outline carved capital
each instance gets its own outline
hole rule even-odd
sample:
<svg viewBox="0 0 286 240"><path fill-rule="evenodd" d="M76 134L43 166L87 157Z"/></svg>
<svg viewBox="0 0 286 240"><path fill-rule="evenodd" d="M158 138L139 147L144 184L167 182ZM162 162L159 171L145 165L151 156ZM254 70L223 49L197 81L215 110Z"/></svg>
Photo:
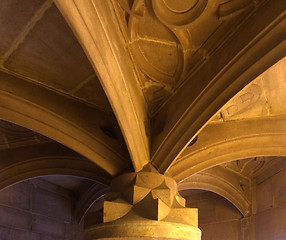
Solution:
<svg viewBox="0 0 286 240"><path fill-rule="evenodd" d="M116 239L130 238L135 239L151 239L189 239L196 240L200 239L201 233L198 227L198 210L195 208L185 208L185 199L179 195L176 182L171 178L161 174L151 165L146 165L139 173L127 173L116 178L112 181L110 192L106 194L106 198L103 209L103 224L91 227L87 229L87 239L107 239L109 238Z"/></svg>

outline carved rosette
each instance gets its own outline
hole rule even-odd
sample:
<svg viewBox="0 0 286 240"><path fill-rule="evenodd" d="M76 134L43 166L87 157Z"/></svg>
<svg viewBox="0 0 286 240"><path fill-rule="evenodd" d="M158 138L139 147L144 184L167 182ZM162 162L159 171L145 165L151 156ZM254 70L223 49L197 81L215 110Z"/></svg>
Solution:
<svg viewBox="0 0 286 240"><path fill-rule="evenodd" d="M231 29L236 27L232 19L254 6L254 0L212 0L214 1L203 0L113 0L116 12L128 47L138 75L138 79L150 111L151 115L155 114L160 107L179 87L183 85L198 68L215 50L223 39L218 38L216 32L219 32L219 36L227 36Z"/></svg>
<svg viewBox="0 0 286 240"><path fill-rule="evenodd" d="M195 208L185 208L185 199L179 195L176 182L171 178L161 174L150 165L146 165L139 173L128 173L114 179L111 185L110 192L106 194L106 199L104 203L103 214L103 224L90 227L86 230L86 239L123 239L127 238L138 239L188 239L197 240L201 239L201 232L198 228L198 210Z"/></svg>
<svg viewBox="0 0 286 240"><path fill-rule="evenodd" d="M166 24L177 28L180 27L186 28L197 18L198 18L205 8L208 0L175 0L177 1L171 0L157 0L153 1L151 0L147 0L152 4L154 11L159 19Z"/></svg>

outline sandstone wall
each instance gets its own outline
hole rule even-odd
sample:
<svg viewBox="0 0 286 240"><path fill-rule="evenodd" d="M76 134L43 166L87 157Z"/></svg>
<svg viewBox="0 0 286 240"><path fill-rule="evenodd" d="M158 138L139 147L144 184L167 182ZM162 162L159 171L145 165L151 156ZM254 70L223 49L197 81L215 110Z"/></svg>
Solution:
<svg viewBox="0 0 286 240"><path fill-rule="evenodd" d="M202 240L286 240L286 169L277 169L270 174L269 172L254 179L253 196L253 213L250 217L243 218L237 209L229 202L220 196L210 192L202 191L195 191L187 200L187 205L190 207L199 207L199 226L203 233Z"/></svg>
<svg viewBox="0 0 286 240"><path fill-rule="evenodd" d="M39 179L35 179L13 185L1 191L0 198L0 239L3 240L83 240L83 226L77 223L72 215L73 203L73 192L43 180Z"/></svg>
<svg viewBox="0 0 286 240"><path fill-rule="evenodd" d="M255 218L255 240L285 240L286 238L286 169L279 171L272 176L266 179L258 180L256 188L256 195Z"/></svg>
<svg viewBox="0 0 286 240"><path fill-rule="evenodd" d="M198 192L187 199L187 205L190 207L199 207L199 227L202 231L203 235L202 240L238 240L240 225L240 221L241 215L237 209L233 205L223 198L211 192Z"/></svg>

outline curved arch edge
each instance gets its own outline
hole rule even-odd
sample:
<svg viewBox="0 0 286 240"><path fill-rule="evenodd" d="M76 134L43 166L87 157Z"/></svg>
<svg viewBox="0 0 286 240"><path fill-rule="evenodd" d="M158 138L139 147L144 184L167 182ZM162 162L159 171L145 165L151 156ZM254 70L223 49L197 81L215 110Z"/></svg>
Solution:
<svg viewBox="0 0 286 240"><path fill-rule="evenodd" d="M250 120L225 122L220 124L208 125L200 134L196 144L186 149L181 156L171 167L168 172L177 182L179 182L188 177L204 170L223 163L238 159L262 156L286 156L286 116L278 116L274 117L264 118L259 120L255 119Z"/></svg>
<svg viewBox="0 0 286 240"><path fill-rule="evenodd" d="M22 181L37 177L49 175L67 175L79 177L99 182L107 183L111 180L98 175L95 170L92 162L83 161L82 158L66 156L52 156L48 157L36 158L32 159L18 162L5 168L1 169L0 174L1 178L0 185L0 190Z"/></svg>
<svg viewBox="0 0 286 240"><path fill-rule="evenodd" d="M116 175L124 167L124 163L128 158L124 157L124 148L118 146L122 144L110 139L101 132L100 127L93 126L99 123L104 114L94 109L89 108L48 90L4 73L0 71L0 81L1 85L0 96L0 117L5 120L10 121L27 128L34 130L59 142L78 152L94 162L103 169L112 175ZM42 97L34 97L31 92L37 92ZM91 116L95 119L91 119L86 116ZM53 99L48 102L47 99Z"/></svg>
<svg viewBox="0 0 286 240"><path fill-rule="evenodd" d="M199 189L211 191L223 197L233 204L241 213L245 218L251 214L251 202L250 195L243 191L239 188L239 184L237 184L237 179L235 176L231 179L228 178L227 180L221 177L217 173L217 169L210 169L211 171L206 170L206 171L192 175L192 176L177 184L179 190L194 189ZM248 187L250 189L250 181ZM218 170L223 170L222 168Z"/></svg>
<svg viewBox="0 0 286 240"><path fill-rule="evenodd" d="M152 161L159 171L166 172L173 162L177 160L188 144L203 128L209 120L222 106L226 102L245 86L252 80L285 56L286 46L285 36L286 12L286 4L281 0L267 1L248 20L222 50L209 58L208 63L195 73L192 77L193 81L189 81L170 101L156 116L158 118L166 114L172 116L165 128L163 133L153 139L154 147L152 150ZM221 61L218 67L217 59L225 59ZM260 25L256 29L252 29L255 24ZM269 11L274 5L276 10ZM205 83L203 86L198 81ZM199 92L193 92L195 88ZM194 94L191 98L190 93ZM235 51L233 46L236 46Z"/></svg>

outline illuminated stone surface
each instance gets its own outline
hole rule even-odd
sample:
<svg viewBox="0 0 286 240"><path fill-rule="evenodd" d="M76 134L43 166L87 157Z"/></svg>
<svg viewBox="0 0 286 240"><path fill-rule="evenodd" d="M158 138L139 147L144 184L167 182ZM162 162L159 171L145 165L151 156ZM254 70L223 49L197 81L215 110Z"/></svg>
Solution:
<svg viewBox="0 0 286 240"><path fill-rule="evenodd" d="M147 222L168 235L169 223L180 225L180 229L189 229L195 221L193 212L182 207L183 201L171 185L168 176L178 184L179 188L199 188L216 192L231 202L246 219L240 223L244 226L243 240L247 238L247 224L255 213L255 186L272 192L265 197L265 202L257 202L257 206L261 211L257 227L277 226L273 232L264 230L268 240L273 236L284 239L285 235L279 221L284 222L284 210L270 211L284 202L283 180L276 185L260 182L275 175L277 169L283 169L283 162L272 156L286 156L285 58L286 46L286 0L72 0L0 0L0 190L21 181L45 175L59 175L48 177L59 186L72 186L73 196L72 213L79 222L85 220L87 228L105 221L104 226L114 226L113 223L135 217ZM29 208L27 198L23 196L23 201L17 211L2 208L1 220L5 221L5 213L14 215L6 220L27 228L30 232L10 234L7 226L0 229L1 238L37 238L29 227L31 216L21 215L14 221L15 213ZM61 214L54 198L35 189L33 211L43 210L49 216ZM124 173L130 173L121 179L124 189L110 191L104 203L104 196L113 180ZM158 170L165 180L147 181L141 171L147 164L150 177ZM73 229L65 229L59 223L60 238L75 239L65 234ZM35 216L39 228L52 223ZM272 225L263 225L264 219L269 216ZM3 202L9 203L12 193ZM42 196L48 203L42 206ZM127 185L131 177L135 183ZM271 161L264 161L264 157L270 157ZM276 193L279 201L273 201ZM127 236L132 233L126 228ZM101 210L105 205L105 215Z"/></svg>
<svg viewBox="0 0 286 240"><path fill-rule="evenodd" d="M126 173L114 179L111 185L110 191L106 194L106 198L103 205L103 223L98 225L91 226L86 229L86 239L123 239L127 238L138 239L184 239L197 240L201 239L201 233L198 227L198 212L196 208L185 208L185 199L178 194L176 182L172 178L162 175L151 165L147 165L139 173Z"/></svg>

